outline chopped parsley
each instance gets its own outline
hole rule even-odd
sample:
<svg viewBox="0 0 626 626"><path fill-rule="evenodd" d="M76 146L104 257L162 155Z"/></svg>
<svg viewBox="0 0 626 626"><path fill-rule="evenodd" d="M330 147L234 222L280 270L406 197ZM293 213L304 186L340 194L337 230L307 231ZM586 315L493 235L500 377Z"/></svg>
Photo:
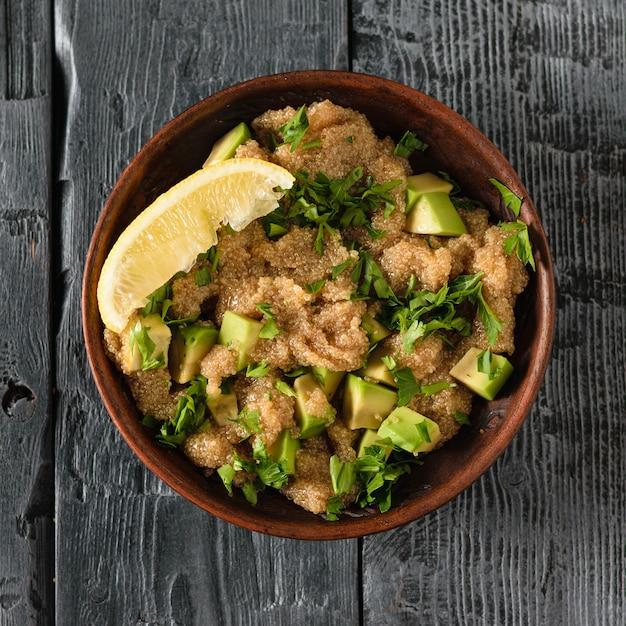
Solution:
<svg viewBox="0 0 626 626"><path fill-rule="evenodd" d="M162 426L156 437L158 442L162 445L172 447L177 447L183 444L188 435L194 433L211 424L205 416L206 410L206 378L199 375L187 387L184 394L179 398L175 415L171 420L163 422Z"/></svg>
<svg viewBox="0 0 626 626"><path fill-rule="evenodd" d="M494 178L490 178L488 181L498 189L507 208L511 209L511 210L517 218L520 213L523 201L523 199L515 194L502 183Z"/></svg>
<svg viewBox="0 0 626 626"><path fill-rule="evenodd" d="M279 130L283 138L283 145L291 145L290 151L294 152L300 143L309 126L309 121L306 112L306 105L302 105L291 120L279 128Z"/></svg>
<svg viewBox="0 0 626 626"><path fill-rule="evenodd" d="M165 365L165 356L162 351L159 355L153 356L156 346L155 342L151 339L148 332L150 327L143 325L139 319L129 332L129 348L132 354L135 345L141 357L141 367L142 371L146 371L159 368Z"/></svg>
<svg viewBox="0 0 626 626"><path fill-rule="evenodd" d="M281 380L276 380L274 386L278 391L290 397L297 397L297 395L293 388L285 382Z"/></svg>
<svg viewBox="0 0 626 626"><path fill-rule="evenodd" d="M396 145L394 149L394 155L400 156L408 159L415 151L424 151L428 148L428 144L418 139L416 134L407 130L400 140Z"/></svg>
<svg viewBox="0 0 626 626"><path fill-rule="evenodd" d="M268 303L255 303L256 308L264 314L267 320L260 332L259 337L267 339L273 339L283 331L277 327L274 317L271 311L271 305Z"/></svg>
<svg viewBox="0 0 626 626"><path fill-rule="evenodd" d="M415 395L420 394L429 397L445 389L456 386L454 383L450 383L443 381L426 385L420 385L416 380L412 369L408 367L398 368L397 362L393 357L387 356L383 356L382 360L392 374L396 383L398 391L398 396L397 405L401 407L407 405Z"/></svg>
<svg viewBox="0 0 626 626"><path fill-rule="evenodd" d="M251 410L245 405L238 415L236 420L233 420L245 429L248 434L259 434L262 432L262 428L260 424L260 414L258 410L249 411Z"/></svg>
<svg viewBox="0 0 626 626"><path fill-rule="evenodd" d="M353 226L364 226L372 237L379 237L384 233L373 228L371 224L371 214L378 209L384 209L385 216L389 216L395 207L395 203L390 193L391 189L400 184L399 180L380 184L375 183L372 176L366 176L362 167L358 166L344 178L332 180L321 172L313 179L305 172L296 172L295 183L281 201L281 206L263 218L263 225L267 236L277 236L286 232L290 223L294 223L302 227L309 227L317 230L315 248L319 255L323 254L323 238L326 231L337 236L338 230Z"/></svg>
<svg viewBox="0 0 626 626"><path fill-rule="evenodd" d="M469 415L463 412L457 411L453 412L453 416L458 423L462 425L468 425L471 423L470 420Z"/></svg>
<svg viewBox="0 0 626 626"><path fill-rule="evenodd" d="M324 279L320 279L320 280L309 283L305 285L305 289L308 293L313 294L319 293L328 280Z"/></svg>
<svg viewBox="0 0 626 626"><path fill-rule="evenodd" d="M265 376L269 371L271 367L267 361L262 361L258 363L251 363L247 365L246 370L246 377L253 378L261 378Z"/></svg>
<svg viewBox="0 0 626 626"><path fill-rule="evenodd" d="M254 480L248 479L242 486L242 491L247 500L252 504L256 504L258 492L263 491L267 487L278 489L287 483L289 476L287 470L287 460L282 460L276 463L269 454L262 438L257 436L252 445L253 461L243 460L235 451L233 464L220 467L217 472L229 493L232 493L232 483L236 472L243 471L254 476Z"/></svg>
<svg viewBox="0 0 626 626"><path fill-rule="evenodd" d="M504 249L506 254L509 255L515 252L520 261L526 265L530 265L534 271L536 269L535 262L529 237L527 224L520 220L513 222L501 222L497 225L504 231L513 233L504 240Z"/></svg>
<svg viewBox="0 0 626 626"><path fill-rule="evenodd" d="M403 346L406 353L411 353L417 341L425 339L433 333L445 341L449 341L448 333L457 333L462 336L468 336L471 332L471 322L466 316L459 313L459 309L466 303L474 305L479 318L483 324L490 345L494 345L502 328L502 323L495 315L482 296L482 271L473 275L462 275L445 285L437 292L426 290L412 290L412 285L404 296L385 300L380 320L390 329L397 330L403 335Z"/></svg>
<svg viewBox="0 0 626 626"><path fill-rule="evenodd" d="M394 457L396 453L392 452L391 460L386 460L386 449L380 445L366 447L364 456L356 458L353 462L343 462L335 456L331 457L330 464L330 473L335 495L328 500L326 515L328 520L335 521L342 510L341 496L350 493L356 484L361 486L356 498L355 503L362 508L369 506L377 506L381 512L387 512L391 507L392 488L401 476L410 472L413 464L421 464L413 456L401 453Z"/></svg>

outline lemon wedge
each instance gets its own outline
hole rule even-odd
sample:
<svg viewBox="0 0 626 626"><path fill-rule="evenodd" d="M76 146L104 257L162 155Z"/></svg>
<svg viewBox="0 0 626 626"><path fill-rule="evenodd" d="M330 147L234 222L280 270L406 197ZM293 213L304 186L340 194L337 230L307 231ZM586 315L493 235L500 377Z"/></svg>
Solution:
<svg viewBox="0 0 626 626"><path fill-rule="evenodd" d="M205 252L217 243L217 230L221 224L227 224L236 231L241 230L252 221L267 214L276 208L283 193L293 185L294 178L288 170L275 164L254 158L234 158L202 168L178 183L160 196L131 222L113 246L104 262L97 288L97 297L101 318L106 327L120 333L126 326L133 311L145 305L148 296L179 271L189 271L200 253Z"/></svg>

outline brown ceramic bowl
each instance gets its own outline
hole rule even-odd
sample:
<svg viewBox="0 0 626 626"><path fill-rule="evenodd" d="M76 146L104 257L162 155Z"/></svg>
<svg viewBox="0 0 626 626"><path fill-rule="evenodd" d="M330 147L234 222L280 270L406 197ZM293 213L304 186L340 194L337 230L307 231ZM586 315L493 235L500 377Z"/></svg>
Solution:
<svg viewBox="0 0 626 626"><path fill-rule="evenodd" d="M539 390L550 352L553 333L555 298L551 257L539 217L526 189L505 157L470 123L439 102L408 87L368 75L331 71L307 71L262 77L225 89L191 107L156 134L130 163L115 186L98 221L88 253L84 275L82 310L86 346L95 381L109 414L130 447L150 470L184 497L215 516L251 530L284 537L321 540L351 538L390 529L422 517L450 500L483 474L501 454L523 422ZM101 268L111 246L128 223L162 192L203 165L209 145L240 121L249 121L267 109L301 104L327 98L366 114L380 136L389 135L396 140L409 128L431 147L415 158L414 168L447 171L470 196L485 203L495 220L510 218L489 178L495 177L524 199L521 217L528 223L538 269L517 305L517 350L512 359L516 371L495 402L476 401L469 426L462 427L461 433L441 449L427 456L424 464L399 485L390 512L356 509L333 523L306 512L277 493L263 492L256 507L249 505L240 493L230 497L221 484L207 479L177 451L157 446L153 433L141 425L139 415L124 381L105 353L95 290Z"/></svg>

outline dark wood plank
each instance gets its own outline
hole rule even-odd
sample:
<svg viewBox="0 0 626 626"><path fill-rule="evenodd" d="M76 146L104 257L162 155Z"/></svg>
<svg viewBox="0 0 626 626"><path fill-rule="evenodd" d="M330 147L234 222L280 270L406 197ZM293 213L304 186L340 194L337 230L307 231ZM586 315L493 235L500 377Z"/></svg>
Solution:
<svg viewBox="0 0 626 626"><path fill-rule="evenodd" d="M626 438L626 211L626 63L626 12L619 0L575 3L500 2L382 3L362 0L353 3L353 69L379 74L404 82L435 96L464 115L497 144L519 172L542 215L556 264L559 303L553 360L536 405L510 448L488 473L463 494L433 514L404 528L364 540L364 624L410 624L419 619L430 624L621 624L626 610L624 568L626 503L624 496L626 477L623 449Z"/></svg>
<svg viewBox="0 0 626 626"><path fill-rule="evenodd" d="M199 99L223 87L258 75L313 66L346 69L347 25L344 4L329 1L313 2L177 1L117 3L114 11L109 2L78 3L62 0L57 1L55 42L64 84L66 124L61 145L58 200L62 218L63 245L58 254L64 294L58 335L59 425L57 432L57 619L59 623L120 624L357 624L359 619L358 542L331 543L295 542L256 535L222 523L183 500L145 471L129 451L102 408L86 364L79 321L80 274L91 231L110 188L129 159L161 125Z"/></svg>
<svg viewBox="0 0 626 626"><path fill-rule="evenodd" d="M46 51L50 43L50 11L33 2L7 1L0 13L0 191L0 424L1 431L0 446L0 623L8 625L51 623L54 615L53 577L53 479L54 437L50 393L52 383L49 326L49 266L50 127L49 66Z"/></svg>

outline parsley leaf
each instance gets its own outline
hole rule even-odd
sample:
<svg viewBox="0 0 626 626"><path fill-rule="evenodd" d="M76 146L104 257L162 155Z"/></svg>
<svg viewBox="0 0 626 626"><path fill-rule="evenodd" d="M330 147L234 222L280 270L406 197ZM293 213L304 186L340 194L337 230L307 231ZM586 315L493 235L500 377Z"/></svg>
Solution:
<svg viewBox="0 0 626 626"><path fill-rule="evenodd" d="M266 361L262 361L254 364L252 363L248 364L246 368L246 377L251 378L261 378L267 374L271 368L270 364Z"/></svg>
<svg viewBox="0 0 626 626"><path fill-rule="evenodd" d="M331 279L335 279L355 262L353 259L349 259L349 260L337 265L331 267Z"/></svg>
<svg viewBox="0 0 626 626"><path fill-rule="evenodd" d="M159 368L165 365L165 356L163 352L155 356L153 355L156 345L149 335L150 327L143 325L139 319L133 328L129 330L129 347L131 352L133 352L135 345L141 357L141 367L142 371L146 371Z"/></svg>
<svg viewBox="0 0 626 626"><path fill-rule="evenodd" d="M506 255L509 255L515 252L522 263L530 265L534 271L536 268L528 232L528 228L527 224L520 220L513 222L500 222L498 225L502 230L513 233L505 239L503 244Z"/></svg>
<svg viewBox="0 0 626 626"><path fill-rule="evenodd" d="M413 458L409 461L405 454L399 461L385 461L385 448L375 445L365 449L365 456L357 458L354 462L356 469L357 475L363 486L356 499L356 503L360 506L377 505L381 512L387 512L391 506L391 495L392 488L401 476L410 472L412 464L421 464Z"/></svg>
<svg viewBox="0 0 626 626"><path fill-rule="evenodd" d="M308 293L313 294L319 293L328 280L325 279L321 279L305 285L305 289Z"/></svg>
<svg viewBox="0 0 626 626"><path fill-rule="evenodd" d="M284 459L278 462L272 460L261 437L256 437L253 446L253 461L248 461L241 459L235 452L233 466L236 471L245 471L256 475L257 479L254 484L257 490L262 490L267 486L278 489L288 482L287 463Z"/></svg>
<svg viewBox="0 0 626 626"><path fill-rule="evenodd" d="M277 390L286 395L290 397L297 397L297 395L293 388L285 382L281 380L276 380L274 386Z"/></svg>
<svg viewBox="0 0 626 626"><path fill-rule="evenodd" d="M339 495L334 495L327 500L326 517L327 521L337 521L339 515L342 511L343 507L343 503Z"/></svg>
<svg viewBox="0 0 626 626"><path fill-rule="evenodd" d="M238 415L236 420L233 421L241 426L250 434L260 434L262 430L260 423L260 414L258 410L254 410L250 411L248 407L245 405Z"/></svg>
<svg viewBox="0 0 626 626"><path fill-rule="evenodd" d="M389 356L385 356L381 359L393 375L398 391L398 398L397 402L398 406L406 406L416 394L420 394L429 397L444 389L456 386L454 383L450 383L443 381L426 385L419 384L416 380L413 371L408 367L398 368L396 360Z"/></svg>
<svg viewBox="0 0 626 626"><path fill-rule="evenodd" d="M309 121L306 112L306 106L302 105L291 120L279 128L279 130L283 138L283 145L291 144L291 152L295 151L301 141L309 126Z"/></svg>
<svg viewBox="0 0 626 626"><path fill-rule="evenodd" d="M498 189L502 197L506 207L510 208L516 216L519 216L523 202L523 198L517 196L501 182L494 178L490 178L488 181Z"/></svg>
<svg viewBox="0 0 626 626"><path fill-rule="evenodd" d="M428 144L423 142L416 137L415 133L407 130L405 133L397 144L394 149L394 155L400 156L408 159L415 151L424 151L428 148Z"/></svg>
<svg viewBox="0 0 626 626"><path fill-rule="evenodd" d="M384 301L380 319L388 329L400 331L403 335L403 345L406 353L412 353L416 341L425 339L433 333L445 341L450 341L445 333L456 333L466 337L471 333L471 321L458 313L459 307L468 302L476 307L476 312L485 329L490 345L495 344L498 334L502 329L502 324L487 304L482 294L482 272L471 275L460 275L450 283L444 286L437 292L426 290L417 291L408 289L405 295Z"/></svg>
<svg viewBox="0 0 626 626"><path fill-rule="evenodd" d="M268 303L258 303L254 306L266 316L267 320L260 332L258 337L269 339L273 338L280 334L283 331L277 327L275 321L274 316L271 312L271 305Z"/></svg>
<svg viewBox="0 0 626 626"><path fill-rule="evenodd" d="M206 266L205 266L195 272L195 284L198 286L205 286L211 282L211 276L210 269Z"/></svg>
<svg viewBox="0 0 626 626"><path fill-rule="evenodd" d="M172 299L172 291L171 282L168 281L148 296L146 305L143 307L141 313L144 318L150 314L156 313L161 314L161 310L164 302Z"/></svg>
<svg viewBox="0 0 626 626"><path fill-rule="evenodd" d="M402 181L397 180L379 184L375 183L372 176L366 176L362 167L357 165L345 178L332 180L320 171L313 179L305 172L296 172L294 185L281 200L281 206L263 218L263 225L267 236L287 229L290 220L302 227L317 228L315 247L319 254L323 254L323 237L326 232L336 234L339 229L344 229L350 226L364 226L373 237L381 236L382 232L372 228L370 216L374 210L383 209L385 215L389 216L396 206L390 191Z"/></svg>
<svg viewBox="0 0 626 626"><path fill-rule="evenodd" d="M170 421L165 421L156 437L159 443L166 446L175 447L182 445L189 434L195 433L206 424L210 424L205 417L206 407L206 378L199 375L189 384L183 395L179 398L175 415Z"/></svg>
<svg viewBox="0 0 626 626"><path fill-rule="evenodd" d="M464 425L468 425L471 423L469 417L470 416L465 413L457 411L453 412L453 416L459 424Z"/></svg>
<svg viewBox="0 0 626 626"><path fill-rule="evenodd" d="M335 494L340 495L349 493L355 483L356 477L355 467L353 462L342 462L336 455L332 455L330 459L329 469L333 488Z"/></svg>

